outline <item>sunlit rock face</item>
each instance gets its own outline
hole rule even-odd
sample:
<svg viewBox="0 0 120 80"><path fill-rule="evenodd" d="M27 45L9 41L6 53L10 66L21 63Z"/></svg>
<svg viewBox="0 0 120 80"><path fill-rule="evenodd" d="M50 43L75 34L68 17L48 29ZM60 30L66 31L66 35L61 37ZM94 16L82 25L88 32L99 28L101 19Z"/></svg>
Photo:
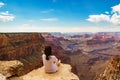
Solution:
<svg viewBox="0 0 120 80"><path fill-rule="evenodd" d="M0 72L0 80L6 80L6 77L2 74Z"/></svg>
<svg viewBox="0 0 120 80"><path fill-rule="evenodd" d="M15 75L19 75L17 76L22 75L23 69L23 65L24 67L23 63L19 62L21 61L15 60L13 61L0 61L0 73L6 77L10 77ZM0 78L0 80L1 80L1 79Z"/></svg>
<svg viewBox="0 0 120 80"><path fill-rule="evenodd" d="M50 74L46 73L45 74L44 67L42 67L32 71L29 73L21 77L23 80L79 80L79 79L76 75L71 72L71 66L67 64L61 64L59 68L59 71L55 73Z"/></svg>
<svg viewBox="0 0 120 80"><path fill-rule="evenodd" d="M120 78L120 56L114 56L116 57L112 57L109 61L109 64L108 65L102 74L101 74L94 79L95 80L119 80Z"/></svg>

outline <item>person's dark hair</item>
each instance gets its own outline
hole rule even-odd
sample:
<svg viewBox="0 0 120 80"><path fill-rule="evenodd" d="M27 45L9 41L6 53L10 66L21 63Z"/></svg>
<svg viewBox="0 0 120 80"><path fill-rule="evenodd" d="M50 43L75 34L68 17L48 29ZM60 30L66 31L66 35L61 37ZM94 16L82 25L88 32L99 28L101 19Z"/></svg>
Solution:
<svg viewBox="0 0 120 80"><path fill-rule="evenodd" d="M46 56L46 60L49 60L49 56L53 54L52 53L51 48L52 50L51 46L46 46L44 52Z"/></svg>

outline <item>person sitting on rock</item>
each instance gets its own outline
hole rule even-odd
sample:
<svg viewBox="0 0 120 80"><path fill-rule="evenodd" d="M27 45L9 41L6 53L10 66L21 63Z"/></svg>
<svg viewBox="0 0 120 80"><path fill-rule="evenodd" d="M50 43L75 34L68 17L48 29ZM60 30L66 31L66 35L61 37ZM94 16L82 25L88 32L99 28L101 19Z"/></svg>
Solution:
<svg viewBox="0 0 120 80"><path fill-rule="evenodd" d="M60 60L59 60L52 54L52 50L51 46L46 46L44 52L43 56L42 54L43 64L45 68L45 72L49 73L53 73L58 71L58 67L60 64Z"/></svg>

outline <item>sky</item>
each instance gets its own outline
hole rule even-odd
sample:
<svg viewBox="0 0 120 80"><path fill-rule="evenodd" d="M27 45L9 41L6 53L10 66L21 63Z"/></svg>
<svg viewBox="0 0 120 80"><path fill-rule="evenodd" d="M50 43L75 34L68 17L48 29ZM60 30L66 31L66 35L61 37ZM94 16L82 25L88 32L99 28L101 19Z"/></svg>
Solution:
<svg viewBox="0 0 120 80"><path fill-rule="evenodd" d="M120 0L0 0L0 32L107 32L120 31Z"/></svg>

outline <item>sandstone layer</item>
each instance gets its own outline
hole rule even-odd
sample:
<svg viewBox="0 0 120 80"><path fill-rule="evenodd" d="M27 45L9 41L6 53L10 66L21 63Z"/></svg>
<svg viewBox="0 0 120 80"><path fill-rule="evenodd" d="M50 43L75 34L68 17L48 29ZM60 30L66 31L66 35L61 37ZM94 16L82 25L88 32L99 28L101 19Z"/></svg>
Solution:
<svg viewBox="0 0 120 80"><path fill-rule="evenodd" d="M26 75L21 77L24 79L22 80L79 80L79 79L76 75L71 72L71 66L67 64L61 64L59 68L59 71L55 73L51 74L45 73L44 68L45 67L42 67L38 69L32 71Z"/></svg>

